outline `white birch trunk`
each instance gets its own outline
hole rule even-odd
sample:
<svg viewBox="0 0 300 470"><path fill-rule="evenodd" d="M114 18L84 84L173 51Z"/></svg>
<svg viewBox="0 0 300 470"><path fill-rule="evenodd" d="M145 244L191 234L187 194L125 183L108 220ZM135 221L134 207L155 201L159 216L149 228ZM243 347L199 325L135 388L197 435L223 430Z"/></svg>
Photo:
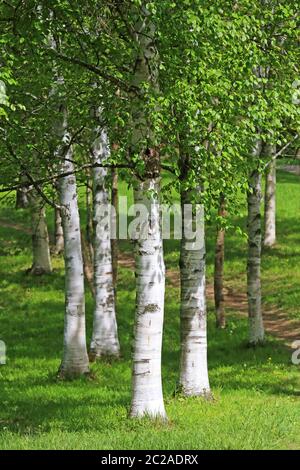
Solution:
<svg viewBox="0 0 300 470"><path fill-rule="evenodd" d="M21 188L17 190L16 195L16 209L27 209L29 205L29 192L27 188ZM21 178L21 182L27 181L23 178Z"/></svg>
<svg viewBox="0 0 300 470"><path fill-rule="evenodd" d="M254 170L250 176L248 198L248 267L247 272L248 294L249 324L249 344L255 346L264 342L264 328L262 312L261 285L261 263L262 241L261 212L261 202L262 198L261 183L261 175L258 170ZM258 140L254 153L254 158L260 158L262 143Z"/></svg>
<svg viewBox="0 0 300 470"><path fill-rule="evenodd" d="M135 204L141 204L146 207L149 213L149 218L145 222L145 231L136 242L135 256L136 260L136 287L137 291L136 304L135 343L133 361L133 393L131 409L131 417L138 417L148 416L154 418L159 417L165 419L166 415L163 399L161 371L161 360L163 329L164 311L165 277L165 272L161 226L160 222L159 183L159 179L150 179L140 184L135 193Z"/></svg>
<svg viewBox="0 0 300 470"><path fill-rule="evenodd" d="M93 222L93 197L92 178L89 170L88 179L87 177L86 198L86 219L87 217L86 224L86 239L88 247L90 259L93 260L94 255L93 248L93 229L94 231Z"/></svg>
<svg viewBox="0 0 300 470"><path fill-rule="evenodd" d="M186 230L185 223L183 224L180 259L181 291L181 308L180 312L181 324L181 353L180 376L180 384L181 392L187 396L198 396L211 397L208 373L207 354L207 320L206 297L205 286L206 288L206 260L204 218L204 208L201 212L202 222L199 228L199 236L197 249L191 250L191 240L186 238ZM184 215L184 205L192 202L189 200L188 193L183 192L181 197L182 203L182 210ZM192 226L195 222L195 213L193 216Z"/></svg>
<svg viewBox="0 0 300 470"><path fill-rule="evenodd" d="M120 353L120 347L118 337L114 291L110 225L107 221L110 216L110 200L106 182L108 171L104 168L97 167L93 169L94 203L94 276L95 302L93 334L90 351L90 356L95 359L104 356L114 356L118 357ZM103 129L93 145L93 155L94 163L103 163L110 157L110 152L107 132Z"/></svg>
<svg viewBox="0 0 300 470"><path fill-rule="evenodd" d="M78 205L76 179L75 174L59 179L59 192L64 235L65 279L65 316L64 339L64 347L63 358L60 370L61 377L71 378L89 373L89 362L86 344L85 305L84 284L84 277L79 214ZM62 166L62 172L70 172L74 170L72 147L70 148L65 156ZM67 124L64 122L61 136L64 142L64 146L68 145L69 137L66 128Z"/></svg>
<svg viewBox="0 0 300 470"><path fill-rule="evenodd" d="M55 208L54 214L55 220L54 219L55 225L55 240L54 253L57 255L62 254L64 250L64 239L62 222L61 211L59 207Z"/></svg>
<svg viewBox="0 0 300 470"><path fill-rule="evenodd" d="M272 159L267 169L266 176L265 201L265 227L264 242L264 246L269 248L273 247L276 243L276 159ZM266 148L266 152L271 159L276 153L276 146L272 146L268 145Z"/></svg>
<svg viewBox="0 0 300 470"><path fill-rule="evenodd" d="M31 213L32 240L33 258L33 263L29 273L36 275L41 275L53 272L51 263L49 239L46 217L46 213L45 208L40 196L39 197L33 189L28 195Z"/></svg>
<svg viewBox="0 0 300 470"><path fill-rule="evenodd" d="M160 215L160 162L158 153L154 147L154 142L153 130L147 112L147 105L140 96L133 95L131 100L132 106L132 152L140 154L145 164L145 170L142 181L138 180L136 184L135 197L135 204L141 204L148 209L148 215L143 216L144 229L136 241L135 249L136 271L136 298L135 333L133 360L131 417L139 417L148 416L153 419L157 418L166 419L162 388L161 363L164 311L165 275L162 234ZM158 70L157 65L157 53L154 42L155 32L155 27L151 20L151 15L147 10L145 1L140 9L140 19L135 26L137 47L139 51L134 69L133 85L142 91L142 83L148 83L151 88L157 89Z"/></svg>

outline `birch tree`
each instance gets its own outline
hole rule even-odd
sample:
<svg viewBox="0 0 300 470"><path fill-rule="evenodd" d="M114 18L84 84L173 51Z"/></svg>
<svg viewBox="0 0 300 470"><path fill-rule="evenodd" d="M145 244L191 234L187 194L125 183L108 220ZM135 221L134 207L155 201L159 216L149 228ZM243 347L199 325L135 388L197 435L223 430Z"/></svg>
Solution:
<svg viewBox="0 0 300 470"><path fill-rule="evenodd" d="M34 275L41 275L51 273L52 269L50 252L49 238L46 217L45 204L41 197L33 190L28 194L31 217L32 245L33 257L33 261L30 273Z"/></svg>
<svg viewBox="0 0 300 470"><path fill-rule="evenodd" d="M65 282L65 314L64 337L64 345L63 358L59 372L61 377L71 378L89 373L89 362L86 344L85 303L83 262L81 244L80 219L79 214L77 193L76 176L71 172L74 172L72 145L70 145L70 135L68 131L67 114L66 106L62 106L61 111L61 120L58 135L61 139L62 143L59 150L59 154L62 160L61 167L61 173L72 173L59 179L59 196L63 226L64 236Z"/></svg>
<svg viewBox="0 0 300 470"><path fill-rule="evenodd" d="M93 333L90 351L90 356L95 359L104 356L113 356L118 357L120 353L116 315L116 310L113 279L113 273L111 243L111 215L109 191L107 187L108 170L102 167L95 167L93 170L93 188L94 201L93 205L94 215L94 277L95 303ZM98 128L97 133L98 135L93 145L92 151L94 164L103 164L109 160L110 153L108 136L106 130Z"/></svg>
<svg viewBox="0 0 300 470"><path fill-rule="evenodd" d="M264 328L262 312L261 289L261 261L262 239L261 213L262 190L261 185L262 177L259 169L254 169L251 174L249 180L248 203L248 256L247 275L248 297L249 321L249 344L255 346L264 342ZM263 146L261 139L258 138L253 152L253 157L257 162L260 159Z"/></svg>
<svg viewBox="0 0 300 470"><path fill-rule="evenodd" d="M140 97L134 96L132 100L132 152L139 154L144 163L144 174L143 179L136 182L134 194L134 200L136 204L146 209L141 229L137 235L135 245L136 277L136 306L133 363L131 417L140 417L147 416L165 419L166 415L163 398L161 371L161 358L164 312L165 276L162 235L160 216L160 162L158 149L154 147L154 139L152 125L148 120L145 105ZM155 27L150 14L143 2L135 26L135 36L138 50L134 70L133 85L141 91L144 84L148 85L151 89L157 89L157 53L155 45Z"/></svg>
<svg viewBox="0 0 300 470"><path fill-rule="evenodd" d="M180 385L182 393L187 396L199 396L210 397L210 387L208 375L207 354L207 330L206 285L206 260L204 218L204 207L200 206L201 213L197 214L194 206L191 212L191 217L186 217L186 209L187 205L193 205L193 199L190 191L181 191L181 201L183 217L183 225L180 255L181 299L180 313L181 325L181 352L180 375ZM191 240L191 232L196 225L197 227L197 234L195 240ZM200 221L196 218L198 214ZM200 228L198 224L200 222Z"/></svg>
<svg viewBox="0 0 300 470"><path fill-rule="evenodd" d="M272 145L266 145L264 151L267 155L270 160L270 163L267 168L265 178L265 223L264 238L263 243L265 247L272 248L276 243L276 163L277 163L275 158L273 158L276 153L276 146Z"/></svg>

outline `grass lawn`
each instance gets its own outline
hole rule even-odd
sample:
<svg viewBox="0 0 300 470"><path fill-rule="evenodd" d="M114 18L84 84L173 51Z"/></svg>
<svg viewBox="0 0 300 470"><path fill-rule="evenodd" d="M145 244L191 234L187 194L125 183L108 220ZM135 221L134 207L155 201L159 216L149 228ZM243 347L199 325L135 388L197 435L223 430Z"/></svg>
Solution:
<svg viewBox="0 0 300 470"><path fill-rule="evenodd" d="M246 348L247 320L228 311L229 325L226 331L215 331L213 311L209 315L209 356L210 376L215 400L208 403L200 399L184 399L174 394L178 377L179 349L179 290L168 284L166 296L166 315L163 360L164 387L167 411L170 419L168 424L128 420L127 414L130 403L130 382L131 354L134 308L134 275L132 270L120 269L118 296L118 317L123 358L117 362L91 365L94 378L70 382L57 381L56 376L62 352L64 297L64 277L62 259L54 259L54 274L41 278L28 277L24 272L30 265L30 236L18 231L0 226L0 339L6 342L8 350L7 366L0 366L0 449L236 449L300 449L300 368L291 364L291 351L270 337L266 346L255 351ZM284 308L291 317L300 318L300 182L298 177L279 172L278 190L278 244L274 251L265 252L263 266L264 296L266 301ZM245 287L245 266L246 242L233 232L228 233L226 277L228 283L238 288ZM26 212L15 212L12 208L4 207L0 211L0 218L24 224L29 223ZM166 243L166 264L173 268L178 257L176 242ZM208 278L212 274L214 228L208 226ZM87 306L88 340L91 336L93 302L88 292ZM126 243L124 249L130 249Z"/></svg>

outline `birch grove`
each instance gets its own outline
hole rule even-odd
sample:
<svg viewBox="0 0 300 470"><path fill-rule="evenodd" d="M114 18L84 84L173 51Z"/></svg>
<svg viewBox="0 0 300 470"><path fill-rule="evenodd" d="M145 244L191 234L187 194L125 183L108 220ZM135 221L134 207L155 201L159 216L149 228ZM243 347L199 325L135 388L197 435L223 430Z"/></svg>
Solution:
<svg viewBox="0 0 300 470"><path fill-rule="evenodd" d="M283 239L280 216L276 227L276 207L277 162L288 157L287 148L299 148L300 107L293 96L299 79L299 1L240 0L233 3L216 1L202 2L164 0L160 2L100 0L40 2L12 1L0 4L0 153L1 157L0 190L5 205L11 194L31 218L33 263L29 272L36 275L48 274L43 279L29 278L36 290L42 286L64 289L65 304L57 302L59 321L55 317L51 328L63 337L63 352L59 376L64 379L101 377L95 388L95 403L102 406L99 396L105 387L113 397L113 386L106 381L111 368L125 397L120 407L128 407L130 417L166 421L174 411L165 408L162 371L164 375L167 403L172 403L171 393L184 397L212 398L216 382L210 381L209 366L216 368L216 357L208 355L210 334L219 340L211 343L218 359L226 341L238 351L244 345L238 337L229 342L236 330L247 325L247 318L231 317L231 302L239 314L243 313L242 306L233 301L242 297L248 309L248 338L251 346L256 347L266 342L262 293L268 273L262 257L275 259L279 250L261 250L276 246L276 237ZM162 232L162 207L176 204L182 209L182 220L165 241ZM165 373L164 340L172 334L173 344L169 351L172 364L172 377ZM19 230L24 214L20 210L9 224ZM127 197L126 215L117 207L120 198ZM225 385L225 360L216 384ZM216 326L207 312L214 299ZM263 176L265 180L265 217L262 221ZM60 361L59 348L53 344L53 357ZM225 268L225 236L226 251L232 270ZM45 291L43 301L51 303L51 295ZM129 359L131 370L131 397L129 391ZM178 229L182 236L171 240ZM93 103L101 103L101 109L95 110ZM64 275L65 287L58 284ZM52 233L49 241L48 224Z"/></svg>

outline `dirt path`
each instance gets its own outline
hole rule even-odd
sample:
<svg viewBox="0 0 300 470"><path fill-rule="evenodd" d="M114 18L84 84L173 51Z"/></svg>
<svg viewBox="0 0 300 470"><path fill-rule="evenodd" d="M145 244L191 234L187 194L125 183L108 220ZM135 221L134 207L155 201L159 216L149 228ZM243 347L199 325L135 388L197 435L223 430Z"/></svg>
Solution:
<svg viewBox="0 0 300 470"><path fill-rule="evenodd" d="M23 232L24 233L30 235L32 234L31 230L23 225L15 223L9 222L10 221L0 219L0 226L4 227L5 228L11 228L17 231Z"/></svg>
<svg viewBox="0 0 300 470"><path fill-rule="evenodd" d="M275 306L264 305L264 312L263 312L266 331L270 334L283 341L286 345L290 347L294 341L300 340L300 321L289 319L286 314ZM238 292L231 288L225 286L225 302L226 308L244 316L248 316L248 306L246 288L244 292ZM179 272L170 269L167 273L167 282L174 287L179 288L180 284ZM131 269L134 269L134 262L133 258L127 255L122 255L119 261L120 266ZM207 287L207 297L210 302L214 303L214 292L213 287L210 283Z"/></svg>
<svg viewBox="0 0 300 470"><path fill-rule="evenodd" d="M281 170L292 174L298 176L300 176L300 165L285 165L278 168Z"/></svg>

